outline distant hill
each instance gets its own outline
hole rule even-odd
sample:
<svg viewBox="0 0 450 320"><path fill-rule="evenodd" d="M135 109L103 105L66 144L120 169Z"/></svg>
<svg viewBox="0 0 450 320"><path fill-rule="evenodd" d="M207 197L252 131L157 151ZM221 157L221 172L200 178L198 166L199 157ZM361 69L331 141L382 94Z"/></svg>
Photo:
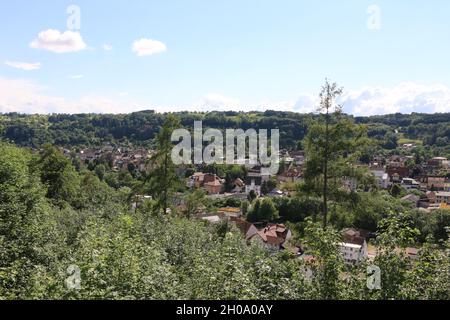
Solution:
<svg viewBox="0 0 450 320"><path fill-rule="evenodd" d="M106 143L117 144L125 144L129 143L134 145L149 146L164 120L166 115L147 110L128 114L77 114L27 115L15 113L0 114L0 137L21 146L37 147L45 143L66 147L99 146ZM355 123L367 124L369 136L378 139L385 149L394 149L398 143L414 141L424 145L443 149L448 153L450 137L450 113L430 114L414 114L396 114L366 117L354 117ZM203 120L203 128L210 127L222 129L231 128L280 129L281 138L280 142L282 147L295 148L306 134L308 121L318 115L289 112L269 111L263 112L181 112L175 113L180 117L182 125L188 128L192 128L194 120Z"/></svg>

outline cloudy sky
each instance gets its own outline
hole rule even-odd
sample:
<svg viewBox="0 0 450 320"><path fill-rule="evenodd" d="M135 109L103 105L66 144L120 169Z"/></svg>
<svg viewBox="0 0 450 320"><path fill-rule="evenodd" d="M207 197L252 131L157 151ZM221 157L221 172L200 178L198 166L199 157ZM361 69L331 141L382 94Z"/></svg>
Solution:
<svg viewBox="0 0 450 320"><path fill-rule="evenodd" d="M226 0L110 1L102 0L40 1L0 1L0 112L50 113L54 112L73 113L85 112L122 113L145 109L161 111L194 110L264 110L269 109L308 112L315 110L316 97L326 76L346 88L341 100L346 112L358 115L383 114L397 112L450 112L450 1L446 0L320 0Z"/></svg>

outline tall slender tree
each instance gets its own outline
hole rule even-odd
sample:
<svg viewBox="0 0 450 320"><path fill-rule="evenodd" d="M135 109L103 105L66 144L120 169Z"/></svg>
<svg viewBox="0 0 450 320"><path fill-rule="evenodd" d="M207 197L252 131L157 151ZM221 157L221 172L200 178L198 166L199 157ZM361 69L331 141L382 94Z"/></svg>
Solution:
<svg viewBox="0 0 450 320"><path fill-rule="evenodd" d="M150 174L146 182L149 188L150 193L156 201L158 210L163 212L164 215L169 207L170 197L179 185L179 179L175 171L175 166L171 158L171 154L173 146L171 139L172 131L180 127L180 122L175 116L169 115L160 130L156 137L157 150L151 160L153 169Z"/></svg>
<svg viewBox="0 0 450 320"><path fill-rule="evenodd" d="M320 102L318 110L321 114L318 120L311 121L305 141L305 145L307 153L307 161L305 171L305 182L304 189L313 192L322 197L323 228L327 227L328 204L332 195L336 199L346 195L342 188L346 180L352 179L357 173L353 165L358 158L358 151L364 143L368 143L365 127L361 126L355 125L350 118L345 116L342 112L342 106L336 103L336 99L344 91L335 83L331 83L326 79L319 96Z"/></svg>
<svg viewBox="0 0 450 320"><path fill-rule="evenodd" d="M324 147L323 168L323 214L324 218L323 223L324 228L326 227L327 221L328 208L327 204L328 186L328 164L330 153L330 111L333 107L335 98L342 93L342 88L337 87L337 83L330 84L327 79L325 83L320 94L320 104L319 111L324 113L325 119L325 143ZM335 105L334 112L337 116L342 110L341 106Z"/></svg>

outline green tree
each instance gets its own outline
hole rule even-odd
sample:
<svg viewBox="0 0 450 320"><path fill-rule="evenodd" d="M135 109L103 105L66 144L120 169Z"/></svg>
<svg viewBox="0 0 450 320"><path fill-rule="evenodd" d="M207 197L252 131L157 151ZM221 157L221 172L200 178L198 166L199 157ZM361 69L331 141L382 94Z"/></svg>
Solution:
<svg viewBox="0 0 450 320"><path fill-rule="evenodd" d="M172 131L180 127L180 122L175 116L169 115L156 137L157 150L154 156L152 157L153 169L147 181L148 189L153 197L157 202L158 207L165 215L169 206L170 197L179 185L179 178L176 174L174 165L171 158L171 154L173 146L171 139Z"/></svg>
<svg viewBox="0 0 450 320"><path fill-rule="evenodd" d="M251 209L247 217L248 220L253 222L262 221L273 221L279 217L278 212L273 202L270 198L264 198L256 200Z"/></svg>
<svg viewBox="0 0 450 320"><path fill-rule="evenodd" d="M389 189L390 194L394 197L404 197L402 196L406 195L406 191L401 185L397 184L393 184L390 190Z"/></svg>
<svg viewBox="0 0 450 320"><path fill-rule="evenodd" d="M391 212L387 217L380 221L377 242L377 254L374 260L374 264L378 266L382 271L381 282L381 286L382 290L378 290L376 294L378 299L394 299L400 297L400 293L406 280L408 263L405 255L402 250L405 247L414 243L420 232L414 227L410 218L403 213L397 213Z"/></svg>
<svg viewBox="0 0 450 320"><path fill-rule="evenodd" d="M327 226L328 209L328 204L329 200L337 200L345 194L342 191L344 179L351 179L358 172L351 166L360 157L358 152L362 145L367 144L366 129L362 126L356 125L349 119L343 116L341 106L335 103L336 98L342 93L342 88L339 88L336 83L330 83L327 79L322 89L320 95L320 106L318 110L322 115L319 121L311 121L307 135L305 139L305 145L308 156L304 173L305 179L304 191L320 195L322 199L323 228Z"/></svg>
<svg viewBox="0 0 450 320"><path fill-rule="evenodd" d="M252 202L257 198L257 195L255 191L253 190L251 190L248 195L248 199L251 203Z"/></svg>
<svg viewBox="0 0 450 320"><path fill-rule="evenodd" d="M184 197L185 208L184 212L183 212L186 217L190 217L195 216L202 207L205 206L206 202L205 194L203 190L201 189L197 189L195 190L187 193Z"/></svg>
<svg viewBox="0 0 450 320"><path fill-rule="evenodd" d="M34 299L45 298L50 293L55 282L55 267L59 265L59 259L63 258L64 241L56 229L53 213L45 198L45 188L40 181L39 174L31 165L32 155L24 150L0 142L0 279L0 299Z"/></svg>
<svg viewBox="0 0 450 320"><path fill-rule="evenodd" d="M305 235L304 244L308 254L313 256L314 262L307 266L312 270L313 280L312 294L315 299L341 299L345 283L341 277L345 269L343 257L339 251L338 244L340 241L340 235L333 227L321 228L320 224L312 222L309 218L304 231Z"/></svg>
<svg viewBox="0 0 450 320"><path fill-rule="evenodd" d="M58 149L48 144L43 147L40 153L39 159L35 162L37 167L40 172L41 182L47 186L47 192L46 196L59 205L64 205L64 203L69 203L73 204L77 197L79 192L80 182L79 177L75 169L72 165L70 160L64 157Z"/></svg>

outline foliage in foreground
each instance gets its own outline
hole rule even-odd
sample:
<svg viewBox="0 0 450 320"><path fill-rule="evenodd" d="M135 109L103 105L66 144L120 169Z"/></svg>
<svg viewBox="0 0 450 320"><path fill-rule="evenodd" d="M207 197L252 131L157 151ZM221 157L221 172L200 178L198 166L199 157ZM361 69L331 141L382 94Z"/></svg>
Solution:
<svg viewBox="0 0 450 320"><path fill-rule="evenodd" d="M25 150L1 143L0 148L0 299L449 299L449 260L444 251L430 244L425 245L418 261L412 264L393 248L407 244L417 231L409 227L401 215L395 214L383 220L379 246L381 250L375 261L382 270L382 290L369 291L366 285L366 265L350 268L345 265L337 249L338 233L331 227L325 229L310 220L306 220L304 243L315 259L309 262L294 258L288 252L270 253L259 245L247 245L238 231L226 225L213 225L179 216L153 214L144 208L130 212L127 200L130 190L124 189L115 190L88 173L82 172L75 176L71 170L54 185L48 174L59 170L42 160L53 158L48 152L36 157ZM80 270L81 281L79 290L66 288L66 281L71 278L66 269L75 264ZM60 190L70 190L71 195L66 202ZM68 167L62 166L64 173Z"/></svg>

